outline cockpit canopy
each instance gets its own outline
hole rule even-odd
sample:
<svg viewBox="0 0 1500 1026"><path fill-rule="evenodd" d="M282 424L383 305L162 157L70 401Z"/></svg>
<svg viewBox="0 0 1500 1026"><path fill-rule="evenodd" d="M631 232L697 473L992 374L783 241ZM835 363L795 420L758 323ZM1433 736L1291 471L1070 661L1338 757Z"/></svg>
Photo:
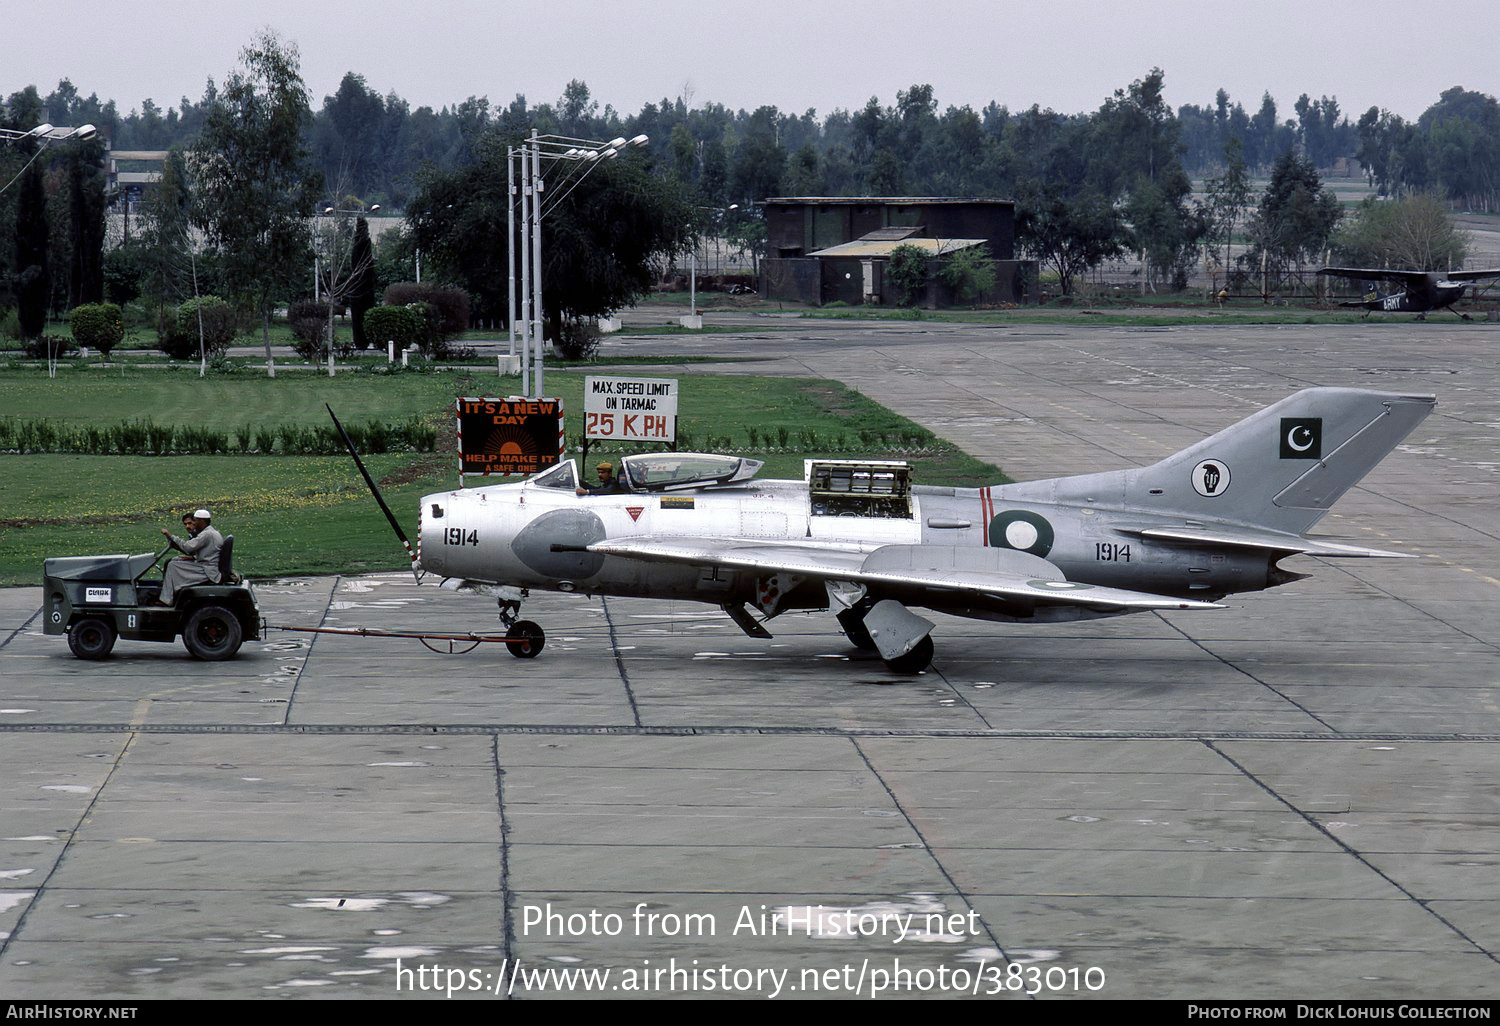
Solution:
<svg viewBox="0 0 1500 1026"><path fill-rule="evenodd" d="M624 457L618 463L619 477L629 491L647 492L689 490L736 484L751 480L763 466L763 461L716 454L661 452L636 454ZM578 474L575 460L568 459L530 479L527 484L544 487L573 490L578 487Z"/></svg>
<svg viewBox="0 0 1500 1026"><path fill-rule="evenodd" d="M620 463L623 478L630 489L636 491L675 491L742 483L751 480L763 465L763 461L715 454L662 452L636 454L624 457Z"/></svg>
<svg viewBox="0 0 1500 1026"><path fill-rule="evenodd" d="M574 491L578 486L578 481L575 461L568 459L530 478L527 483L533 485Z"/></svg>

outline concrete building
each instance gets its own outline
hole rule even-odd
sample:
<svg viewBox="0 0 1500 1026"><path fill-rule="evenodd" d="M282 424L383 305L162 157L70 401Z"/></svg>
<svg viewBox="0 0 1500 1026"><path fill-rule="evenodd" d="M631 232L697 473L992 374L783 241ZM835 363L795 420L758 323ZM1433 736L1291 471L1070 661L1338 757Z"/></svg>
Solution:
<svg viewBox="0 0 1500 1026"><path fill-rule="evenodd" d="M1036 282L1035 262L1015 260L1014 203L995 199L939 197L779 197L766 200L767 252L762 267L760 286L764 298L817 306L840 301L850 305L894 303L885 286L884 271L894 248L911 244L928 251L934 273L948 254L978 246L998 265L994 293L979 300L985 304L1030 302L1029 283ZM933 273L922 307L953 306L954 295Z"/></svg>

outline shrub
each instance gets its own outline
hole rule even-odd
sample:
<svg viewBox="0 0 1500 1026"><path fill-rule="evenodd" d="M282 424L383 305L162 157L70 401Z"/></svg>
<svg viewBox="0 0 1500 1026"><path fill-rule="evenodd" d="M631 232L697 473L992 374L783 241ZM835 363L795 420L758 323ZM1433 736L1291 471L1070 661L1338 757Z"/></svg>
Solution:
<svg viewBox="0 0 1500 1026"><path fill-rule="evenodd" d="M420 328L416 342L420 351L429 359L461 358L465 355L472 357L473 349L456 349L449 344L450 334L444 325L444 316L441 310L433 304L425 301L419 301L407 304L406 308L414 313Z"/></svg>
<svg viewBox="0 0 1500 1026"><path fill-rule="evenodd" d="M60 336L51 336L43 335L26 341L23 348L26 356L33 359L54 359L69 355L74 351L73 339Z"/></svg>
<svg viewBox="0 0 1500 1026"><path fill-rule="evenodd" d="M602 336L595 323L589 320L580 319L574 320L569 319L561 324L556 342L556 348L562 359L575 361L595 359Z"/></svg>
<svg viewBox="0 0 1500 1026"><path fill-rule="evenodd" d="M326 356L329 313L327 302L301 301L290 305L288 313L289 325L296 340L293 344L294 351L304 359L313 360ZM355 349L352 340L341 339L335 331L335 354L341 358L349 357ZM334 313L341 316L344 309L343 304L335 304Z"/></svg>
<svg viewBox="0 0 1500 1026"><path fill-rule="evenodd" d="M367 338L376 348L384 348L387 341L394 341L398 349L405 349L414 344L420 344L426 330L426 319L423 312L404 306L387 306L372 307L364 316L364 331Z"/></svg>
<svg viewBox="0 0 1500 1026"><path fill-rule="evenodd" d="M995 263L981 247L972 247L954 252L945 263L940 273L943 282L952 289L958 301L974 304L991 295L995 289L997 274Z"/></svg>
<svg viewBox="0 0 1500 1026"><path fill-rule="evenodd" d="M69 319L73 338L78 345L98 350L106 359L114 347L123 340L125 327L121 308L112 303L78 305L71 311Z"/></svg>
<svg viewBox="0 0 1500 1026"><path fill-rule="evenodd" d="M905 244L893 248L885 273L885 281L901 306L916 307L922 300L928 283L929 269L928 258L924 251L915 245Z"/></svg>
<svg viewBox="0 0 1500 1026"><path fill-rule="evenodd" d="M172 359L189 360L199 357L199 311L202 315L203 348L206 356L212 361L226 350L236 334L235 314L229 304L216 296L208 295L186 301L178 307L165 310L157 324L158 348Z"/></svg>
<svg viewBox="0 0 1500 1026"><path fill-rule="evenodd" d="M470 302L468 294L463 289L431 283L399 282L386 287L383 300L386 305L402 306L417 302L425 302L437 309L435 320L439 330L445 340L468 329Z"/></svg>

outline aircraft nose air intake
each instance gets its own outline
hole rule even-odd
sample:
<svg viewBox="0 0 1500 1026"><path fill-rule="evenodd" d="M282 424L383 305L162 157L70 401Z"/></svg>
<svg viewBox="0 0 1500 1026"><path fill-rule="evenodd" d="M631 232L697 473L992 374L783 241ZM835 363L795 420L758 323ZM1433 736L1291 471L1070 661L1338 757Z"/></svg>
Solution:
<svg viewBox="0 0 1500 1026"><path fill-rule="evenodd" d="M606 538L606 531L600 518L590 511L573 509L562 509L549 512L537 518L517 534L511 544L512 551L523 564L539 574L566 580L588 579L598 573L604 562L604 554L583 551L554 551L554 545L569 549L581 548Z"/></svg>

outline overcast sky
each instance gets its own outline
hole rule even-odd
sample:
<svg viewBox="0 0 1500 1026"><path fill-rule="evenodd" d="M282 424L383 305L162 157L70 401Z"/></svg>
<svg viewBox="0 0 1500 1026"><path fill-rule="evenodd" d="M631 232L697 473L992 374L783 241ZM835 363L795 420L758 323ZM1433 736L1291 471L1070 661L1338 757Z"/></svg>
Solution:
<svg viewBox="0 0 1500 1026"><path fill-rule="evenodd" d="M1088 111L1154 66L1164 68L1168 103L1210 105L1221 86L1252 115L1268 90L1285 120L1299 94L1336 96L1351 121L1373 104L1413 119L1453 84L1492 95L1499 92L1500 5L1490 0L1362 0L1336 5L1290 0L1086 2L1082 0L859 0L853 3L787 0L722 3L711 0L425 0L194 2L186 0L0 0L0 94L34 83L45 96L66 76L83 94L115 99L123 115L149 97L164 109L201 96L207 78L222 82L255 32L268 25L297 44L315 109L351 69L377 90L437 108L477 94L503 105L520 92L532 103L556 101L569 79L583 79L596 99L627 115L663 97L749 109L768 103L791 113L861 108L872 95L887 105L913 83L932 83L940 108L997 102L1018 110L1036 103L1066 113Z"/></svg>

